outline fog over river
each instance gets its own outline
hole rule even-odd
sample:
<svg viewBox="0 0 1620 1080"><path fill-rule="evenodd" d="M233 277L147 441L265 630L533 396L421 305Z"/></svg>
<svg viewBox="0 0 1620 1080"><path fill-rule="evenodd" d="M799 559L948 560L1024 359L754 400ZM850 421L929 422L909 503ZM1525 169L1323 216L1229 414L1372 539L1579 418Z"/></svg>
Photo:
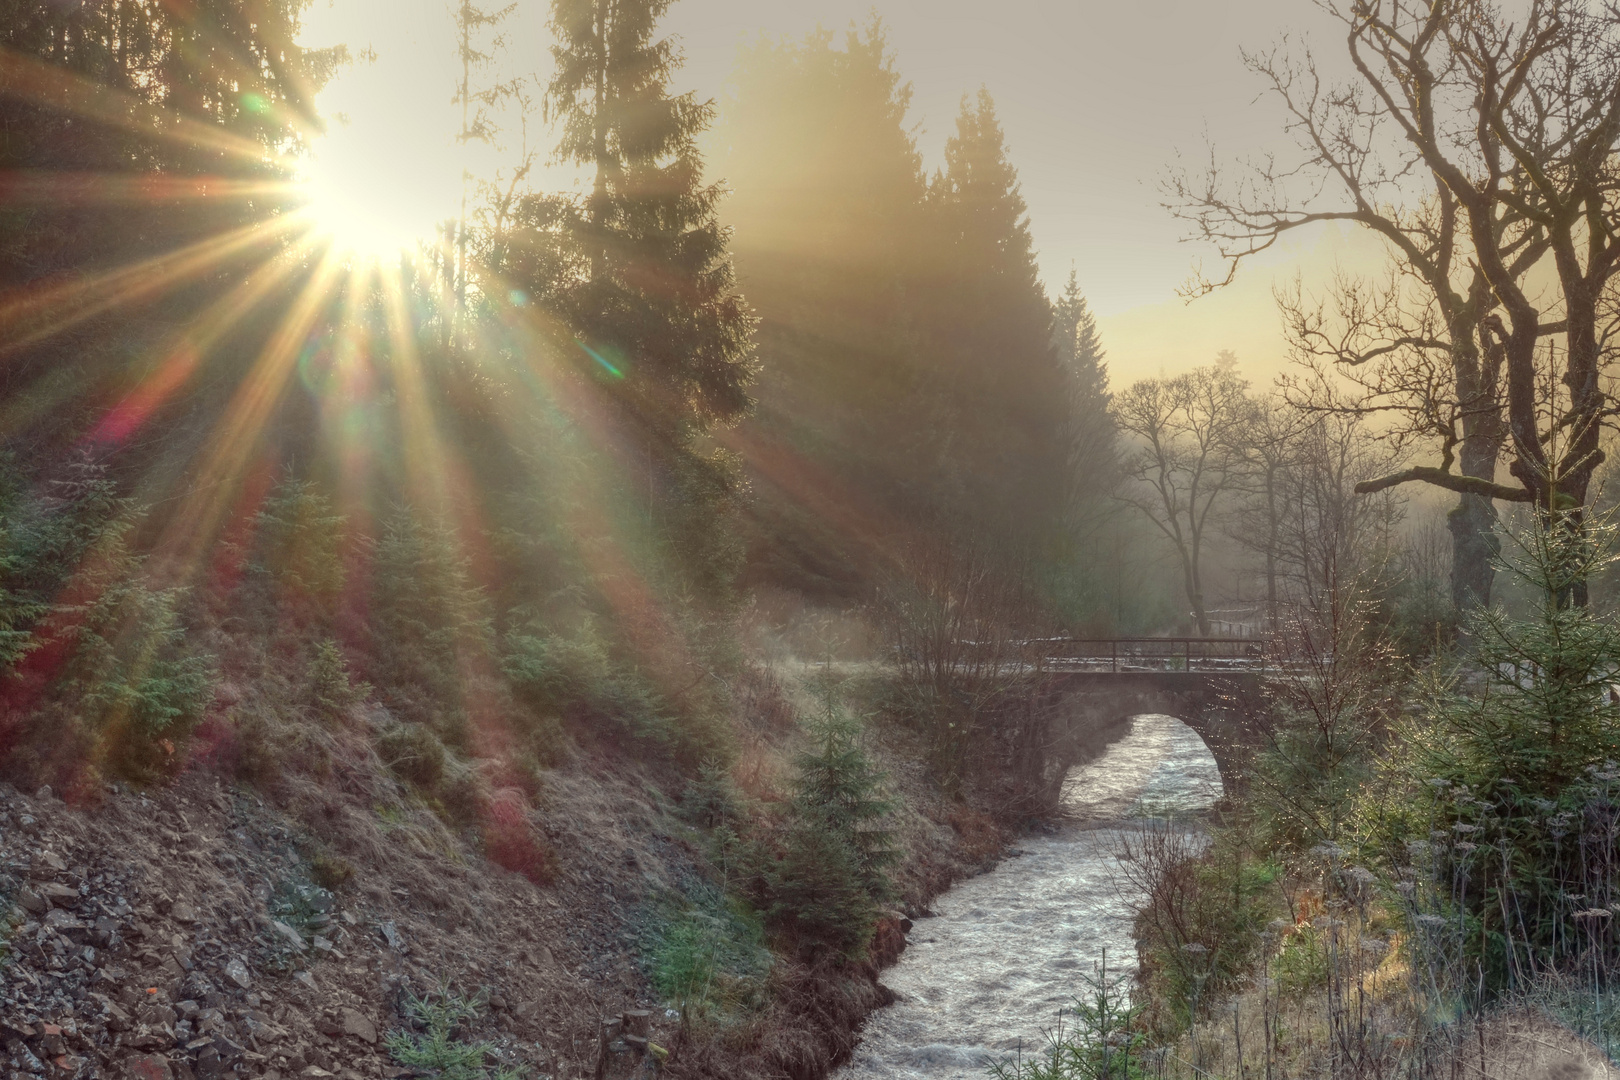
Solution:
<svg viewBox="0 0 1620 1080"><path fill-rule="evenodd" d="M1212 755L1192 729L1170 716L1151 714L1135 717L1131 731L1095 761L1072 772L1064 793L1074 819L1051 834L1029 837L1019 844L1020 852L986 874L962 882L934 902L937 917L917 920L899 964L883 973L883 981L900 995L900 1001L871 1015L851 1062L834 1074L835 1080L983 1078L988 1061L1043 1046L1042 1033L1082 990L1081 974L1091 972L1106 947L1109 968L1134 966L1130 901L1118 893L1112 853L1118 830L1143 814L1205 809L1219 798L1221 781Z"/></svg>

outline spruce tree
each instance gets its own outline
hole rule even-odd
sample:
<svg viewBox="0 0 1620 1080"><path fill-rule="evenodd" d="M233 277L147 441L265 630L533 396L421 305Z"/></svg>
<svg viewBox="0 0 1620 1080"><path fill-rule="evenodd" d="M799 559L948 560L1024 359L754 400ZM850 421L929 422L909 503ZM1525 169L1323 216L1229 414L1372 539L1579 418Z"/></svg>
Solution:
<svg viewBox="0 0 1620 1080"><path fill-rule="evenodd" d="M751 477L758 525L752 537L751 575L815 595L853 598L870 579L885 537L847 526L849 506L881 506L901 519L917 512L916 493L925 490L935 464L916 453L929 421L916 407L915 393L926 354L916 330L920 270L926 260L925 181L913 129L906 120L912 91L900 74L880 20L840 34L822 30L797 40L761 40L743 49L717 138L720 170L736 190L725 206L743 287L760 314L759 410L746 432L750 439L812 460L838 493L839 508L830 513L823 496L768 468Z"/></svg>
<svg viewBox="0 0 1620 1080"><path fill-rule="evenodd" d="M938 305L929 318L935 361L933 390L942 422L937 438L942 465L961 478L959 492L942 491L950 518L967 520L1001 547L1036 553L1049 549L1061 532L1068 474L1066 433L1070 380L1051 341L1052 311L1039 279L1026 208L991 96L982 88L976 98L964 98L955 133L945 144L945 169L935 176L928 195L939 245L934 292Z"/></svg>
<svg viewBox="0 0 1620 1080"><path fill-rule="evenodd" d="M735 287L725 231L715 214L723 188L705 181L696 138L713 120L714 104L669 92L668 82L682 59L671 40L656 38L657 24L671 0L552 0L556 70L546 92L546 114L562 126L557 159L591 170L592 192L565 220L565 234L577 259L572 276L556 291L562 315L578 339L578 359L620 390L655 431L680 443L712 424L737 419L749 405L752 319Z"/></svg>
<svg viewBox="0 0 1620 1080"><path fill-rule="evenodd" d="M1115 450L1117 435L1109 409L1111 400L1105 356L1094 316L1079 288L1076 272L1072 268L1062 295L1053 306L1053 342L1068 377L1070 400L1068 424L1072 496L1078 506L1108 491L1116 471Z"/></svg>

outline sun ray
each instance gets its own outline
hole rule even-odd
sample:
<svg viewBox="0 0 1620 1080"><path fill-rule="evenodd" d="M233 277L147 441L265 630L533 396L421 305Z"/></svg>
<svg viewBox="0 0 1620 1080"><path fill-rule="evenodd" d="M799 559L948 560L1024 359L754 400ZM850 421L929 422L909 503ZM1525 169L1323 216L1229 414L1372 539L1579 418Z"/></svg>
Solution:
<svg viewBox="0 0 1620 1080"><path fill-rule="evenodd" d="M194 320L192 324L168 340L157 353L169 357L105 414L89 437L93 441L123 442L148 421L167 399L187 382L214 344L295 271L301 262L296 256L269 260L257 268Z"/></svg>
<svg viewBox="0 0 1620 1080"><path fill-rule="evenodd" d="M235 491L258 444L266 422L279 401L296 368L296 359L313 326L334 297L334 283L343 268L331 251L324 254L226 406L188 484L186 506L174 519L157 546L180 581L190 580L199 569L228 508L235 500Z"/></svg>
<svg viewBox="0 0 1620 1080"><path fill-rule="evenodd" d="M112 309L144 300L175 286L196 279L233 256L247 254L255 245L270 245L308 222L297 215L287 215L243 226L166 253L83 280L56 281L19 294L0 304L0 334L7 339L0 347L0 359ZM31 315L42 320L31 327L25 324Z"/></svg>
<svg viewBox="0 0 1620 1080"><path fill-rule="evenodd" d="M154 172L134 175L103 172L13 169L0 171L0 204L15 206L43 206L55 208L84 205L136 205L164 203L246 201L267 196L294 198L300 193L296 184L283 180L245 180L214 175L173 175Z"/></svg>
<svg viewBox="0 0 1620 1080"><path fill-rule="evenodd" d="M47 63L15 50L0 46L0 96L10 97L120 129L143 137L178 143L189 148L215 150L241 162L261 165L272 158L262 143L244 136L235 135L216 124L193 119L147 102L134 95L103 84L92 82L58 65Z"/></svg>
<svg viewBox="0 0 1620 1080"><path fill-rule="evenodd" d="M382 282L389 343L389 365L394 377L401 424L401 450L404 460L407 493L436 516L444 515L449 507L444 477L440 467L444 459L444 451L433 414L402 286L397 276L385 275Z"/></svg>

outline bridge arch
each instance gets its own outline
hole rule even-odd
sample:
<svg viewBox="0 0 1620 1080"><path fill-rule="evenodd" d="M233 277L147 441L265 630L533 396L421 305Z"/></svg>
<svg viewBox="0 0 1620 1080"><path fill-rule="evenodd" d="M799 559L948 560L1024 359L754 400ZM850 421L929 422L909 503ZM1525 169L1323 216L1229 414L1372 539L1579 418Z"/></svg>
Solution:
<svg viewBox="0 0 1620 1080"><path fill-rule="evenodd" d="M1061 671L1048 674L1048 692L1061 699L1067 724L1103 727L1127 716L1155 713L1171 716L1185 724L1201 738L1213 756L1221 776L1223 790L1230 796L1242 785L1248 761L1259 741L1253 715L1261 699L1261 681L1256 673L1210 673L1195 671Z"/></svg>

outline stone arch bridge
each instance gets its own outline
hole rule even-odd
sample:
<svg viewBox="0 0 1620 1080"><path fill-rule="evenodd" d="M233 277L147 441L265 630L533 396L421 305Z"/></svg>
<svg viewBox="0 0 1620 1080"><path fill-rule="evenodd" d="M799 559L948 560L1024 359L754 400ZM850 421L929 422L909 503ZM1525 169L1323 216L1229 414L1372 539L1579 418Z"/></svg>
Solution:
<svg viewBox="0 0 1620 1080"><path fill-rule="evenodd" d="M1040 643L1048 656L1041 662L1041 695L1059 710L1063 728L1077 734L1115 725L1121 718L1147 713L1164 713L1184 722L1200 736L1214 756L1228 794L1241 782L1247 759L1259 745L1263 734L1258 721L1264 698L1265 678L1277 672L1268 662L1262 641L1242 638L1117 638L1113 639L1056 639Z"/></svg>

